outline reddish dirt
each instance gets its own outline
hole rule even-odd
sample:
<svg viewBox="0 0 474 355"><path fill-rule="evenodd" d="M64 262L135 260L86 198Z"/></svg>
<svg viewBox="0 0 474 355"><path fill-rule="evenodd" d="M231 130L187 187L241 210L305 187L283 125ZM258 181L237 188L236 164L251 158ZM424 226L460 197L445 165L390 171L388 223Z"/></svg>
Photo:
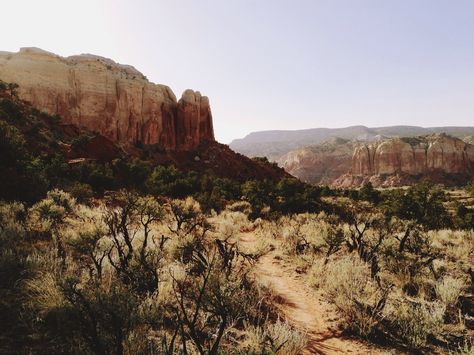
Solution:
<svg viewBox="0 0 474 355"><path fill-rule="evenodd" d="M284 265L282 261L275 258L275 252L270 252L261 258L256 266L255 275L257 281L269 287L279 301L277 307L281 313L280 316L296 329L307 335L308 341L307 346L301 354L382 354L387 352L359 340L343 336L338 326L338 320L337 311L334 306L327 302L317 291L309 289L294 270ZM251 233L244 233L240 241L250 246L256 243L255 236Z"/></svg>

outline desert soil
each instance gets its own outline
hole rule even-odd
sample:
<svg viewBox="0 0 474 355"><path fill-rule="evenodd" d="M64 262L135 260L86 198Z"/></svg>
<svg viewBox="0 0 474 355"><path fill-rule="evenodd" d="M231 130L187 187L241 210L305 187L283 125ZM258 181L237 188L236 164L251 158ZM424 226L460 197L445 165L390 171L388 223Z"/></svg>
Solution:
<svg viewBox="0 0 474 355"><path fill-rule="evenodd" d="M306 335L308 340L306 347L301 354L389 354L390 352L382 350L356 339L344 336L338 326L338 317L336 308L329 303L315 290L310 290L295 270L284 265L282 261L277 258L274 251L272 251L260 258L255 267L255 276L257 281L269 287L278 301L277 307L281 313L281 317L287 321L293 327ZM239 241L249 246L256 243L255 236L251 233L243 233Z"/></svg>

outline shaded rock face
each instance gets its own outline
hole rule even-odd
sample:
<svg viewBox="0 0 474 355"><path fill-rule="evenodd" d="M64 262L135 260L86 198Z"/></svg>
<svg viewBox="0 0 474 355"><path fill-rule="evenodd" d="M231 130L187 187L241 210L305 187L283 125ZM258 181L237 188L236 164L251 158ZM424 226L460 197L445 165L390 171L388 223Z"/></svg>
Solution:
<svg viewBox="0 0 474 355"><path fill-rule="evenodd" d="M18 91L20 98L48 113L61 115L63 122L96 132L115 142L127 145L140 143L147 145L156 144L167 150L190 150L196 148L202 141L214 141L212 118L208 99L197 92L187 89L179 103L169 87L149 82L141 73L131 66L121 65L109 59L91 55L81 55L64 58L42 50L33 48L23 48L17 53L0 52L0 79L6 82L13 82L20 85Z"/></svg>

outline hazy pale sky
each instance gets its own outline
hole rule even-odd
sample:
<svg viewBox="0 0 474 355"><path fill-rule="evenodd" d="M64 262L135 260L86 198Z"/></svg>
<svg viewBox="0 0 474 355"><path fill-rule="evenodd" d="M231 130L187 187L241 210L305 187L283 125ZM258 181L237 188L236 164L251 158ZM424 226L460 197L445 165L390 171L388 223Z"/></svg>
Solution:
<svg viewBox="0 0 474 355"><path fill-rule="evenodd" d="M24 46L35 46L65 56L83 53L92 53L111 58L120 63L133 65L152 81L169 85L179 98L186 87L198 90L210 97L217 140L225 143L256 130L338 127L353 125L379 126L405 124L427 126L452 125L474 125L474 0L166 0L1 0L2 30L0 50L15 51Z"/></svg>

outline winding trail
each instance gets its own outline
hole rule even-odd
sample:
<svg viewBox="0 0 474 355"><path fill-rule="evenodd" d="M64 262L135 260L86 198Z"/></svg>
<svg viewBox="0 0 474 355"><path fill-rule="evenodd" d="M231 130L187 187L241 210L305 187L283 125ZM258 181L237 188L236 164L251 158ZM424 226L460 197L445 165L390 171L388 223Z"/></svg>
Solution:
<svg viewBox="0 0 474 355"><path fill-rule="evenodd" d="M278 301L277 307L281 313L282 317L291 325L307 335L308 341L307 346L301 354L380 354L387 353L361 341L343 336L338 328L337 312L334 306L324 300L322 296L309 289L294 270L284 266L282 262L275 257L275 252L272 251L260 258L255 267L255 276L257 281L271 288ZM256 243L255 235L251 233L242 233L240 242L250 247Z"/></svg>

